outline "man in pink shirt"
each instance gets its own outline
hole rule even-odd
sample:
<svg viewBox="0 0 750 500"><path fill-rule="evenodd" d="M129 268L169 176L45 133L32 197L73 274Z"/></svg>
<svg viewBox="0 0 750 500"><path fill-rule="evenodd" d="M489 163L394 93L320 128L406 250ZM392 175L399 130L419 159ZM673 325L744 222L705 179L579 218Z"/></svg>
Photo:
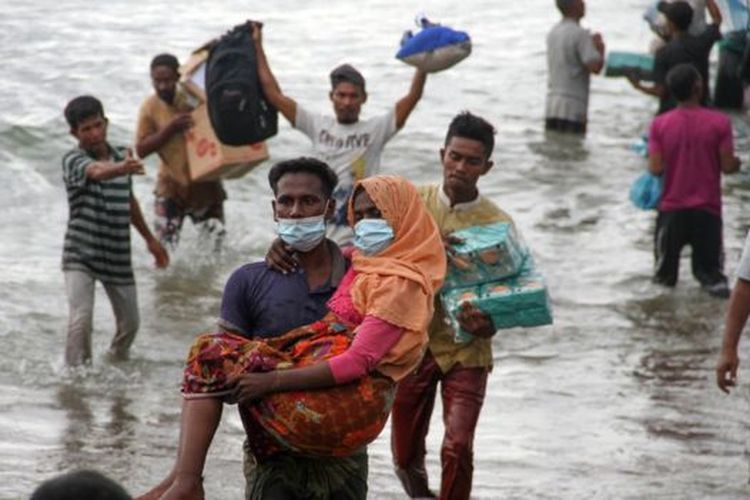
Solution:
<svg viewBox="0 0 750 500"><path fill-rule="evenodd" d="M649 170L655 175L663 177L663 192L658 208L655 236L655 282L672 287L678 280L680 252L687 243L692 247L692 272L705 291L714 296L725 298L729 295L727 279L723 272L721 200L721 173L733 173L739 170L740 161L734 154L731 122L726 115L701 106L703 83L699 72L689 64L678 64L667 73L666 82L670 92L678 102L678 107L653 119L649 138Z"/></svg>

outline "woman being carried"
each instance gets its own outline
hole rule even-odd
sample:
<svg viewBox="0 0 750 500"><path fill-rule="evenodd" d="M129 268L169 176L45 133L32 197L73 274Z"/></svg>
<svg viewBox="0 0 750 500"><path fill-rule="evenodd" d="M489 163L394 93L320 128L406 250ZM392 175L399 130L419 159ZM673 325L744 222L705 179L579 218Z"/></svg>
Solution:
<svg viewBox="0 0 750 500"><path fill-rule="evenodd" d="M329 313L321 320L273 339L251 339L229 332L199 336L189 354L182 386L184 398L177 464L167 478L143 498L190 498L203 498L201 478L207 452L219 421L223 402L237 402L250 446L258 462L282 453L322 456L346 456L367 445L381 432L390 412L395 384L418 365L427 343L426 328L432 316L434 295L442 283L446 264L440 234L413 185L401 177L379 175L357 183L349 208L349 222L354 225L355 240L351 266L328 304Z"/></svg>

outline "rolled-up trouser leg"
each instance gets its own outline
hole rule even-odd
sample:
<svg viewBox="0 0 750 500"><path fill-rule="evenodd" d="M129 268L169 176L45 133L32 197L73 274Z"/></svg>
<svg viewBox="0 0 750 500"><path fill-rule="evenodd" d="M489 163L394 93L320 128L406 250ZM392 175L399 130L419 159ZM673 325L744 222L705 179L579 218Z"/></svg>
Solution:
<svg viewBox="0 0 750 500"><path fill-rule="evenodd" d="M95 280L89 273L77 270L65 270L64 274L69 310L68 328L65 351L65 364L70 365L78 365L89 361L91 357L91 340L94 300Z"/></svg>
<svg viewBox="0 0 750 500"><path fill-rule="evenodd" d="M425 442L434 405L437 385L442 372L428 351L417 370L399 382L391 415L391 444L396 473L408 495L412 497L435 497L429 489L427 474L425 467L425 457L426 453Z"/></svg>
<svg viewBox="0 0 750 500"><path fill-rule="evenodd" d="M473 442L477 423L484 399L488 372L487 368L464 368L456 365L444 377L442 383L443 416L445 429L445 435L441 451L442 475L440 500L468 500L471 494L473 471Z"/></svg>
<svg viewBox="0 0 750 500"><path fill-rule="evenodd" d="M114 285L105 283L104 286L110 301L116 321L116 332L112 340L109 350L109 354L116 359L123 359L127 358L129 349L137 333L139 326L139 314L137 300L136 285Z"/></svg>

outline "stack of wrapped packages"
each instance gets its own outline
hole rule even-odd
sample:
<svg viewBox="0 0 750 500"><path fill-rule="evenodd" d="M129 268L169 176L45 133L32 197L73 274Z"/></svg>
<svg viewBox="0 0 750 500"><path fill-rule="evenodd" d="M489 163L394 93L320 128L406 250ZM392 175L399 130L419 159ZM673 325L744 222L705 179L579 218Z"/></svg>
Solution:
<svg viewBox="0 0 750 500"><path fill-rule="evenodd" d="M520 239L514 226L509 223L504 222L470 227L453 233L461 242L454 245L441 297L442 305L447 312L456 335L455 341L462 344L474 338L459 327L457 317L462 303L468 302L490 315L497 329L546 325L552 323L552 313L550 300L544 278L535 268L533 260L527 248Z"/></svg>

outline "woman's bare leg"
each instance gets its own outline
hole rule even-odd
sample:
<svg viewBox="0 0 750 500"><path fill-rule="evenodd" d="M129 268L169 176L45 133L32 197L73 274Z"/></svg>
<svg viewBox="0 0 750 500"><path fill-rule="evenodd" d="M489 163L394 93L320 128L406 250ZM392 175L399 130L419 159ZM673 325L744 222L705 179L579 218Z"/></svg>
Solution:
<svg viewBox="0 0 750 500"><path fill-rule="evenodd" d="M153 489L141 496L136 500L150 500L167 499L172 500L203 499L202 476L208 450L221 418L223 406L222 400L216 398L184 399L181 417L181 427L176 464L168 476Z"/></svg>

